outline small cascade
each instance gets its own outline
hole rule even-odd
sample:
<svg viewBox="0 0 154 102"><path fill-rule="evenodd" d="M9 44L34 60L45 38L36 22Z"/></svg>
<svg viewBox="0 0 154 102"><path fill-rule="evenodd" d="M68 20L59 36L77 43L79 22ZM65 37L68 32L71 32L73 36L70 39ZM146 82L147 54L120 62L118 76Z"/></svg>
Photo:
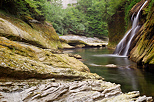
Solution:
<svg viewBox="0 0 154 102"><path fill-rule="evenodd" d="M116 47L115 52L114 50L114 54L126 56L128 56L129 52L129 50L132 40L134 37L137 31L139 30L140 26L138 24L139 20L139 16L141 11L145 5L148 1L145 1L145 2L140 9L135 17L134 16L134 13L131 18L132 20L133 18L134 17L134 19L132 24L132 28L127 32L123 38Z"/></svg>

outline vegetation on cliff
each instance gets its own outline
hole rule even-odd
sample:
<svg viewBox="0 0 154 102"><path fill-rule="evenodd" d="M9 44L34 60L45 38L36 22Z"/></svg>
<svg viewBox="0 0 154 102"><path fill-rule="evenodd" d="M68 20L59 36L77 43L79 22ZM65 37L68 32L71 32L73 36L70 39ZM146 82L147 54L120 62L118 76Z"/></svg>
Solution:
<svg viewBox="0 0 154 102"><path fill-rule="evenodd" d="M142 24L143 25L139 31L136 36L136 38L134 38L134 41L131 47L130 58L131 59L136 62L140 65L144 65L145 68L153 68L154 62L154 54L153 56L154 50L154 41L153 43L154 38L153 33L154 35L154 1L151 1L147 7L145 8L144 9L141 17L143 18L140 20L140 24Z"/></svg>
<svg viewBox="0 0 154 102"><path fill-rule="evenodd" d="M126 32L130 29L132 21L131 20L131 16L132 16L134 12L137 12L137 10L139 9L139 7L141 6L137 7L138 9L136 9L136 11L135 11L130 10L134 7L132 6L135 6L139 1L140 3L138 4L142 4L145 0L124 0L124 3L121 5L120 5L118 9L117 8L115 14L111 16L111 18L112 20L108 22L108 28L109 40L110 38L109 42L109 46L115 47L120 41L123 37L125 33ZM145 16L140 17L140 24L142 21L142 25L144 23L147 16L146 15L151 12L150 9L151 9L153 4L154 4L154 0L149 0L149 2L147 8L144 9L144 13L141 13Z"/></svg>
<svg viewBox="0 0 154 102"><path fill-rule="evenodd" d="M129 22L132 22L130 20L132 15L132 12L130 12L134 5L136 5L137 3L139 3L139 2L141 3L144 2L145 0L127 0L125 5L125 22L126 22L126 31L129 28ZM147 13L150 13L150 10L152 8L152 5L154 4L154 0L149 0L149 4L148 4L148 7L146 8L146 11ZM140 1L141 1L141 2Z"/></svg>
<svg viewBox="0 0 154 102"><path fill-rule="evenodd" d="M64 34L72 33L75 34L80 34L88 36L97 36L99 37L104 36L108 36L107 23L110 19L112 15L116 12L116 10L119 6L123 4L123 0L114 1L116 0L109 0L111 1L105 0L79 0L75 7L70 5L71 6L66 9L62 9L62 7L61 0L6 0L1 0L0 4L0 8L7 12L17 16L27 22L27 17L30 17L40 21L48 20L48 21L52 22L53 27L56 29L56 32L63 35Z"/></svg>

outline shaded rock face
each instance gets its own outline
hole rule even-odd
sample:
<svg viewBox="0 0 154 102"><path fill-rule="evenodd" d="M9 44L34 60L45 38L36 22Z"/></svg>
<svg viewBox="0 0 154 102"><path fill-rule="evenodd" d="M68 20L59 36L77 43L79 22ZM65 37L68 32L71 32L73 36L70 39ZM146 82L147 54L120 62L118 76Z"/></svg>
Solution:
<svg viewBox="0 0 154 102"><path fill-rule="evenodd" d="M109 37L109 46L113 47L117 47L116 46L120 41L123 37L123 36L125 33L125 22L124 17L125 19L125 14L124 10L120 10L116 12L112 17L112 22L111 20L108 24L108 29L109 35L108 33Z"/></svg>
<svg viewBox="0 0 154 102"><path fill-rule="evenodd" d="M142 12L142 16L139 18L141 18L140 20L140 24L143 24L141 28L134 38L133 41L133 42L130 48L131 50L130 49L130 54L129 58L134 61L138 63L140 65L144 65L144 67L149 68L154 68L154 67L152 67L154 64L154 37L153 33L154 35L154 5L153 5L149 13L146 13L146 11L143 11L147 9L145 8Z"/></svg>
<svg viewBox="0 0 154 102"><path fill-rule="evenodd" d="M149 102L153 100L152 99L151 97L142 96L144 97L139 97L139 92L130 92L125 94L121 92L120 85L112 84L114 83L107 82L100 80L92 80L92 79L80 81L76 81L70 82L68 81L54 80L55 82L54 83L52 78L48 80L37 81L35 80L19 81L20 80L13 82L15 83L7 82L1 82L0 85L1 89L2 87L6 90L1 90L0 95L0 101L11 102L131 102L141 102L145 101ZM7 88L7 86L9 86L12 88ZM21 90L16 90L17 88L17 87Z"/></svg>

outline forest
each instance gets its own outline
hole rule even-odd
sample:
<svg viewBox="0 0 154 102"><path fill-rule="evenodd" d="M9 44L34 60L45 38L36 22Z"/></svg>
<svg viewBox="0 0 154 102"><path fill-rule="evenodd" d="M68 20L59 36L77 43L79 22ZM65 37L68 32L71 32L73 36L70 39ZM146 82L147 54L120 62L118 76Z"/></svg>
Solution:
<svg viewBox="0 0 154 102"><path fill-rule="evenodd" d="M70 6L65 9L63 9L61 0L1 0L0 7L1 9L22 19L27 22L27 19L34 18L40 21L44 21L45 20L52 23L53 26L56 30L57 34L61 35L70 34L75 34L88 36L92 37L95 36L97 37L108 36L108 22L112 21L111 20L111 17L120 9L124 10L125 12L125 16L126 28L129 17L129 12L132 7L138 2L141 0L78 0L78 3L74 6L70 4L67 5ZM151 7L154 0L152 0L151 5L150 3Z"/></svg>

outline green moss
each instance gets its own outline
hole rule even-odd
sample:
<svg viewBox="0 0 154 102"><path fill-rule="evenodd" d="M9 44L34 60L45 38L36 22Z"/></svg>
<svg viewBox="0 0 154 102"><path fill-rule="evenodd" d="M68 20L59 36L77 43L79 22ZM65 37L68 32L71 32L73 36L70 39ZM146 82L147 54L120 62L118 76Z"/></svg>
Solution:
<svg viewBox="0 0 154 102"><path fill-rule="evenodd" d="M0 20L0 22L5 22L2 20Z"/></svg>
<svg viewBox="0 0 154 102"><path fill-rule="evenodd" d="M126 0L125 9L125 18L126 26L125 26L127 30L129 28L130 16L130 11L135 4L141 1L142 0Z"/></svg>
<svg viewBox="0 0 154 102"><path fill-rule="evenodd" d="M32 19L32 18L28 16L25 16L25 17L27 21L27 23L26 23L23 21L17 18L15 18L12 16L4 14L0 12L0 17L7 20L8 21L22 30L28 33L30 35L22 35L23 39L27 42L32 44L37 45L40 47L47 48L55 49L62 48L61 44L59 40L59 38L57 34L51 24L44 22L36 23L31 23L28 21ZM7 39L8 38L14 40L20 40L22 39L16 36L15 37L11 35L8 35ZM7 34L1 34L1 36L5 36Z"/></svg>

